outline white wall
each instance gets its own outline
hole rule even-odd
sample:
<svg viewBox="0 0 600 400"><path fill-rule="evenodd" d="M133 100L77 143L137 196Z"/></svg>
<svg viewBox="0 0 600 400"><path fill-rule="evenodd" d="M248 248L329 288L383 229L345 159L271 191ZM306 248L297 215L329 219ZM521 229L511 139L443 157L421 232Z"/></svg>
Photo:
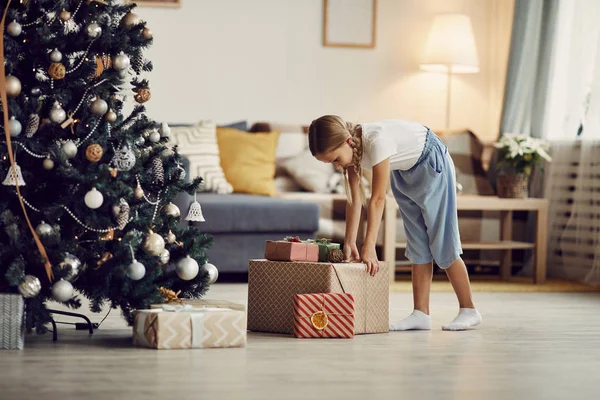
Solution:
<svg viewBox="0 0 600 400"><path fill-rule="evenodd" d="M419 57L434 14L442 12L463 12L471 17L477 42L481 73L456 76L453 82L452 128L468 127L484 137L494 136L497 124L499 101L497 97L502 91L504 70L498 64L506 63L505 50L498 50L509 38L496 38L510 30L498 28L497 8L506 8L513 0L379 0L376 50L329 48L322 47L322 0L182 0L182 8L172 9L140 7L136 12L147 21L156 41L146 54L154 62L155 70L150 76L152 99L147 104L151 117L170 122L194 122L201 119L210 119L222 123L245 119L252 121L263 120L291 123L306 123L323 114L336 113L353 122L385 118L402 118L416 120L435 129L443 129L445 119L446 76L419 72L418 67Z"/></svg>

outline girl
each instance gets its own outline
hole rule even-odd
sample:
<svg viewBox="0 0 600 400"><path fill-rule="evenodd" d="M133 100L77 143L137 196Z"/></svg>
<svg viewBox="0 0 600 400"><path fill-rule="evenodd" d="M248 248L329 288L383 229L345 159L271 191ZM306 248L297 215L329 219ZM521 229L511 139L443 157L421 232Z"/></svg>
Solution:
<svg viewBox="0 0 600 400"><path fill-rule="evenodd" d="M443 330L465 330L482 323L482 317L473 304L469 279L465 265L460 256L462 252L458 228L454 165L445 145L430 129L417 123L397 120L391 120L355 125L347 123L337 116L327 115L312 121L309 130L309 145L312 155L322 162L333 164L335 168L344 172L348 202L346 209L346 229L344 251L346 260L363 260L370 275L375 275L379 269L375 246L384 207L388 182L391 178L392 191L399 206L405 229L407 240L406 256L412 263L412 278L414 310L408 317L390 326L390 330L430 330L429 301L433 269L432 261L445 270L458 298L460 309L458 315L450 324L443 326ZM367 234L360 253L355 245L361 209L366 200L361 178L363 169L372 170L372 194L368 204Z"/></svg>

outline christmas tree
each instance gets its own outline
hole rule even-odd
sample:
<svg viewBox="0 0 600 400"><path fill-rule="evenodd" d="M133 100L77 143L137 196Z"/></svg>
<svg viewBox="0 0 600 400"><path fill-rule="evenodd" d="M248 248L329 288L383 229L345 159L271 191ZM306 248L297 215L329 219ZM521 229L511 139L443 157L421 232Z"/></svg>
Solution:
<svg viewBox="0 0 600 400"><path fill-rule="evenodd" d="M180 228L180 210L171 202L180 191L195 193L202 179L188 183L177 147L168 147L170 127L149 119L142 104L151 98L149 81L142 77L153 69L141 52L152 43L152 32L133 11L134 4L120 4L113 0L6 0L0 3L4 12L2 54L4 68L0 67L4 132L0 146L0 217L0 292L20 292L27 299L26 320L28 328L43 332L51 317L45 303L51 298L76 308L82 305L74 290L89 298L92 311L99 312L104 304L121 308L124 317L131 323L131 311L164 301L163 290L181 291L181 297L200 297L208 288L209 270L201 267L206 261L205 252L213 239L190 227ZM125 116L124 106L131 97L136 101L132 111Z"/></svg>

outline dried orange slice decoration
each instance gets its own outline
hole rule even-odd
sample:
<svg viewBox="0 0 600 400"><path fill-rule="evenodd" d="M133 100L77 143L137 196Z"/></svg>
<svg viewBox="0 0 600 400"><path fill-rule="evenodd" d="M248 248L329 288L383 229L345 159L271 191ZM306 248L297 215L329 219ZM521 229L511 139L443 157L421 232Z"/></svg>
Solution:
<svg viewBox="0 0 600 400"><path fill-rule="evenodd" d="M328 318L326 314L322 311L318 311L314 313L313 313L311 317L311 322L314 327L318 330L322 330L326 328L328 324Z"/></svg>

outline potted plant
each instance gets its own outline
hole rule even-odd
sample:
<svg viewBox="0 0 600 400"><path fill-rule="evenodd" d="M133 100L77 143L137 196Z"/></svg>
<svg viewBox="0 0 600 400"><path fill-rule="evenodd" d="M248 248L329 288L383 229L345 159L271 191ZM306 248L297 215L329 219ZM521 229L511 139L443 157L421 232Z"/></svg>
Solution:
<svg viewBox="0 0 600 400"><path fill-rule="evenodd" d="M551 162L552 159L548 153L549 143L541 139L533 138L524 134L505 134L493 145L499 150L498 155L498 163L497 186L498 196L502 198L527 198L529 179L534 166L543 163L544 161Z"/></svg>

